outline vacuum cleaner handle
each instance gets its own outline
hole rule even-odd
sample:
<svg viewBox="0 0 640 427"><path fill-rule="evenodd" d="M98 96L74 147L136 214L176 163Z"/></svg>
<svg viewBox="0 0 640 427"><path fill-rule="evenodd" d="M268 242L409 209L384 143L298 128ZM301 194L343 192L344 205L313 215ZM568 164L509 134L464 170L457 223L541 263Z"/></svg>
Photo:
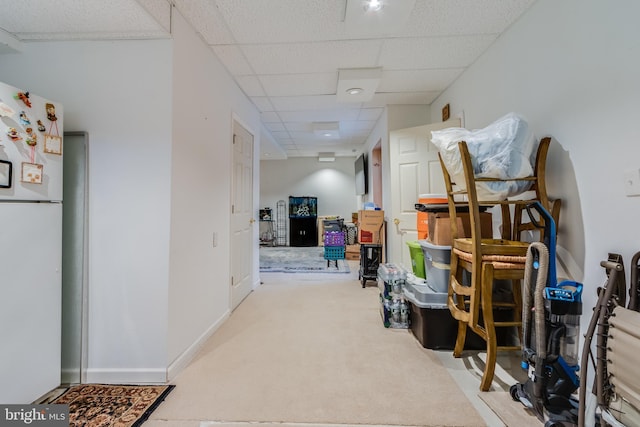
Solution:
<svg viewBox="0 0 640 427"><path fill-rule="evenodd" d="M543 242L547 247L549 251L549 269L547 277L547 282L549 287L557 287L556 264L556 229L555 222L549 211L548 212L538 200L534 202L526 205L525 208L532 224L539 229L543 229ZM536 211L544 221L544 225L540 224L532 213L532 209Z"/></svg>

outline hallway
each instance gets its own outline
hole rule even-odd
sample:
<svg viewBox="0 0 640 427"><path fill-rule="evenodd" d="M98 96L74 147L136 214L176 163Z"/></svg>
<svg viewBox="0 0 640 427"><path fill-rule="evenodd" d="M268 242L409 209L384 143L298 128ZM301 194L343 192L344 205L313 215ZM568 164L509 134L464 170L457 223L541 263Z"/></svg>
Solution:
<svg viewBox="0 0 640 427"><path fill-rule="evenodd" d="M454 360L450 351L425 350L409 331L384 329L380 320L378 289L371 283L363 290L358 280L358 262L350 261L351 274L322 274L262 273L262 284L234 311L229 319L203 347L194 361L171 382L177 386L144 425L148 427L245 426L253 425L305 426L386 425L409 426L505 426L478 396L480 372L474 366L482 363L478 353ZM498 365L492 393L506 390L515 380ZM500 360L501 365L512 363L508 357Z"/></svg>

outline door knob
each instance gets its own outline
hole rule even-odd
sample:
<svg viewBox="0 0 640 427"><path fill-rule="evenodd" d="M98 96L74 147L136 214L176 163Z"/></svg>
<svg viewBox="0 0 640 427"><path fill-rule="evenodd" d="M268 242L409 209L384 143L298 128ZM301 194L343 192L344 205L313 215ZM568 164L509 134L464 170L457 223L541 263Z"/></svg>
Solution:
<svg viewBox="0 0 640 427"><path fill-rule="evenodd" d="M395 225L399 225L400 221L398 218L394 218L394 219L393 221Z"/></svg>
<svg viewBox="0 0 640 427"><path fill-rule="evenodd" d="M251 224L255 223L255 219L252 218L249 220L250 224Z"/></svg>

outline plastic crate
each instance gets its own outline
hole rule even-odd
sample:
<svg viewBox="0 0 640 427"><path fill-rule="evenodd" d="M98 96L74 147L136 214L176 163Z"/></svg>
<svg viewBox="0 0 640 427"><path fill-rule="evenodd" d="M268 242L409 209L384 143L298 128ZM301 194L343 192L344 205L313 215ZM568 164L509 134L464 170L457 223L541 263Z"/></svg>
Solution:
<svg viewBox="0 0 640 427"><path fill-rule="evenodd" d="M425 264L423 251L421 246L418 241L409 241L407 243L410 252L412 265L413 274L418 277L424 279L425 277Z"/></svg>
<svg viewBox="0 0 640 427"><path fill-rule="evenodd" d="M341 231L325 231L324 236L324 246L345 246L345 233Z"/></svg>
<svg viewBox="0 0 640 427"><path fill-rule="evenodd" d="M325 246L324 249L324 259L329 260L333 260L344 259L345 257L345 247L343 246Z"/></svg>
<svg viewBox="0 0 640 427"><path fill-rule="evenodd" d="M450 268L451 246L445 246L435 245L425 240L418 240L422 249L424 258L424 268L427 284L430 288L437 292L447 292L449 282Z"/></svg>

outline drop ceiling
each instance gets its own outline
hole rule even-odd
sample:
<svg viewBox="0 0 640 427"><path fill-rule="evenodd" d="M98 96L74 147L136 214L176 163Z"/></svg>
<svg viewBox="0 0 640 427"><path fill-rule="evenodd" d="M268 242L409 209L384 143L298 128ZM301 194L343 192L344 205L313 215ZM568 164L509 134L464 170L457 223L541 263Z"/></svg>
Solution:
<svg viewBox="0 0 640 427"><path fill-rule="evenodd" d="M487 49L536 0L383 0L384 7L376 14L364 11L363 0L0 0L0 53L19 51L24 43L43 40L153 39L170 37L171 6L175 7L195 29L218 57L260 112L264 127L261 159L314 156L320 152L333 152L338 156L353 156L361 151L364 143L386 106L392 104L429 104ZM379 81L363 80L362 84L375 91L352 101L338 92L340 71L353 69L379 69ZM331 122L332 132L323 133L316 130ZM352 77L355 73L342 71Z"/></svg>

